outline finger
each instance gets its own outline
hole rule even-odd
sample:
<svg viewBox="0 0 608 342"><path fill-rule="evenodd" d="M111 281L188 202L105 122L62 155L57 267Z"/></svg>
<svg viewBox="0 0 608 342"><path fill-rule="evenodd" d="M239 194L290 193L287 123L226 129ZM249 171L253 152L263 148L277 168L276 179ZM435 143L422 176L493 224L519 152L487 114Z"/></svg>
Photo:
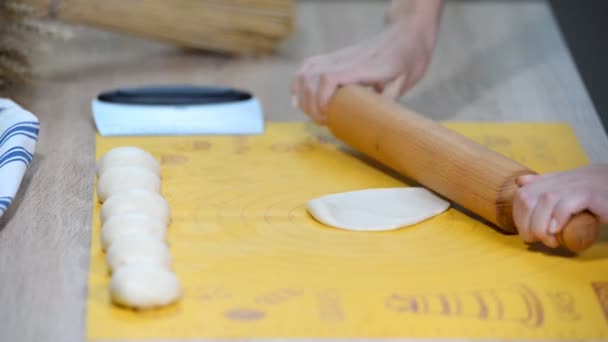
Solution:
<svg viewBox="0 0 608 342"><path fill-rule="evenodd" d="M336 90L340 82L340 74L333 74L327 73L320 76L319 81L319 85L317 91L316 98L317 102L316 104L319 112L325 122L327 119L327 107L331 98Z"/></svg>
<svg viewBox="0 0 608 342"><path fill-rule="evenodd" d="M291 96L292 106L297 107L295 108L301 109L299 105L300 105L299 101L300 93L301 93L299 85L300 83L300 79L303 75L302 76L302 71L300 68L295 74L291 82Z"/></svg>
<svg viewBox="0 0 608 342"><path fill-rule="evenodd" d="M366 79L359 69L344 69L340 70L322 72L319 78L319 83L316 96L317 104L321 112L325 111L331 97L339 86L357 83L367 85ZM376 88L377 84L370 84Z"/></svg>
<svg viewBox="0 0 608 342"><path fill-rule="evenodd" d="M548 236L546 241L543 242L545 245L551 248L558 248L560 245L559 239L555 235L552 235Z"/></svg>
<svg viewBox="0 0 608 342"><path fill-rule="evenodd" d="M324 123L323 117L319 111L317 104L316 96L318 84L318 76L311 76L306 80L305 89L304 93L305 93L306 112L312 117L314 121L320 124Z"/></svg>
<svg viewBox="0 0 608 342"><path fill-rule="evenodd" d="M310 108L310 102L309 97L311 85L310 84L309 75L303 72L298 76L298 92L297 96L299 108L306 114L316 121L317 119L311 111Z"/></svg>
<svg viewBox="0 0 608 342"><path fill-rule="evenodd" d="M304 61L298 70L296 71L295 76L292 80L291 85L291 94L297 96L301 90L301 85L303 81L306 77L311 74L312 70L318 63L319 56L313 56Z"/></svg>
<svg viewBox="0 0 608 342"><path fill-rule="evenodd" d="M321 124L322 120L320 116L314 99L315 99L319 66L323 58L320 56L314 56L309 58L302 68L299 80L299 89L300 91L298 97L302 110L316 122Z"/></svg>
<svg viewBox="0 0 608 342"><path fill-rule="evenodd" d="M405 83L407 79L405 75L403 75L388 83L383 90L381 94L393 100L398 100L401 96L405 87Z"/></svg>
<svg viewBox="0 0 608 342"><path fill-rule="evenodd" d="M354 83L360 83L364 84L363 78L357 69L342 69L344 70L330 72L326 72L320 75L316 96L316 103L317 109L323 120L327 120L327 107L331 98L339 86Z"/></svg>
<svg viewBox="0 0 608 342"><path fill-rule="evenodd" d="M537 180L542 176L539 175L531 174L528 174L524 175L517 177L516 181L519 186L525 186Z"/></svg>
<svg viewBox="0 0 608 342"><path fill-rule="evenodd" d="M574 215L581 212L589 207L589 196L586 192L572 194L568 196L564 196L556 205L553 212L553 216L557 222L557 225L550 231L552 234L556 234L560 232L570 219Z"/></svg>
<svg viewBox="0 0 608 342"><path fill-rule="evenodd" d="M536 203L536 198L523 188L521 188L516 191L513 204L513 218L519 234L524 241L529 243L536 241L529 227L530 218Z"/></svg>
<svg viewBox="0 0 608 342"><path fill-rule="evenodd" d="M335 70L334 72L337 76L339 86L350 84L360 84L364 86L368 86L377 87L383 90L386 85L392 78L379 71L373 66L362 65L346 66L339 70Z"/></svg>
<svg viewBox="0 0 608 342"><path fill-rule="evenodd" d="M297 109L298 107L298 99L297 95L293 95L292 93L291 98L291 103L292 107Z"/></svg>
<svg viewBox="0 0 608 342"><path fill-rule="evenodd" d="M590 197L588 209L597 217L600 223L604 224L608 223L608 193L604 193L602 196L597 194L591 198Z"/></svg>
<svg viewBox="0 0 608 342"><path fill-rule="evenodd" d="M384 85L380 83L376 83L378 84L374 84L373 87L374 91L379 94L382 94L384 90Z"/></svg>
<svg viewBox="0 0 608 342"><path fill-rule="evenodd" d="M549 225L549 238L551 241L547 245L551 247L555 248L559 246L559 240L556 233L557 233L555 230L558 224L556 219L553 217L551 217Z"/></svg>
<svg viewBox="0 0 608 342"><path fill-rule="evenodd" d="M304 87L306 75L305 67L305 63L300 69L298 69L292 81L291 90L292 96L292 100L296 99L296 105L300 110L304 111Z"/></svg>
<svg viewBox="0 0 608 342"><path fill-rule="evenodd" d="M310 116L309 103L309 87L311 83L311 79L315 73L315 71L323 60L323 56L313 56L308 58L297 71L291 85L292 105L296 105L301 110Z"/></svg>
<svg viewBox="0 0 608 342"><path fill-rule="evenodd" d="M541 240L546 245L553 248L558 247L557 240L549 231L553 210L559 199L557 196L549 192L546 192L541 195L536 204L530 218L530 229L535 238Z"/></svg>

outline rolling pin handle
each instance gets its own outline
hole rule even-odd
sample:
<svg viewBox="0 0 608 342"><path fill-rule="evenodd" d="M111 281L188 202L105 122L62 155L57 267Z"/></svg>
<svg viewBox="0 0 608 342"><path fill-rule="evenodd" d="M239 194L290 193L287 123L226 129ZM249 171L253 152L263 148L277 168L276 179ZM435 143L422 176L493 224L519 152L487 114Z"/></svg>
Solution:
<svg viewBox="0 0 608 342"><path fill-rule="evenodd" d="M572 216L556 236L560 246L572 252L577 253L581 252L589 248L595 243L599 236L600 223L597 217L588 211L584 211ZM506 192L507 196L513 196L515 189L519 188L519 186L515 180L509 188L508 186L509 191ZM535 172L530 170L526 170L519 175L519 176L527 174L538 174ZM510 222L505 225L516 228L512 216ZM512 202L512 197L510 197Z"/></svg>
<svg viewBox="0 0 608 342"><path fill-rule="evenodd" d="M599 234L599 221L594 215L587 211L577 214L571 218L562 230L557 237L560 245L573 252L580 252L592 246L598 238Z"/></svg>

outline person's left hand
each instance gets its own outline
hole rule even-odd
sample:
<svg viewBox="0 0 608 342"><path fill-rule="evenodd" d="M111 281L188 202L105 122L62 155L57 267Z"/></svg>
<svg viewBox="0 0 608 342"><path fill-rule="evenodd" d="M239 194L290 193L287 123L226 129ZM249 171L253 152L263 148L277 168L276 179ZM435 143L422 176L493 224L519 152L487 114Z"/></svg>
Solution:
<svg viewBox="0 0 608 342"><path fill-rule="evenodd" d="M319 124L327 124L327 106L331 97L339 87L349 84L358 84L372 87L378 92L392 99L396 100L421 79L429 64L436 37L436 24L433 20L421 24L399 21L388 26L384 31L373 37L357 44L328 54L315 56L306 60L298 70L292 82L292 96L295 105Z"/></svg>
<svg viewBox="0 0 608 342"><path fill-rule="evenodd" d="M519 233L523 240L529 243L541 241L546 245L553 248L558 247L559 243L556 236L563 228L572 216L585 210L589 211L597 217L601 223L608 223L608 165L595 165L570 171L540 175L527 175L521 176L516 180L520 186L514 198L513 211L513 217Z"/></svg>

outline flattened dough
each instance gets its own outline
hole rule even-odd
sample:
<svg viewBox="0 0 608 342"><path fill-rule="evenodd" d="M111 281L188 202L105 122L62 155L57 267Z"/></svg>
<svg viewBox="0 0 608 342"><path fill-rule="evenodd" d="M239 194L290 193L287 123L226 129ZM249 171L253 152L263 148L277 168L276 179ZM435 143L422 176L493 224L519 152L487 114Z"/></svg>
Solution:
<svg viewBox="0 0 608 342"><path fill-rule="evenodd" d="M357 231L381 231L392 230L418 223L437 215L448 209L450 204L425 188L417 187L405 187L403 188L388 188L370 189L326 195L309 201L307 205L308 212L317 220L326 225L341 229Z"/></svg>

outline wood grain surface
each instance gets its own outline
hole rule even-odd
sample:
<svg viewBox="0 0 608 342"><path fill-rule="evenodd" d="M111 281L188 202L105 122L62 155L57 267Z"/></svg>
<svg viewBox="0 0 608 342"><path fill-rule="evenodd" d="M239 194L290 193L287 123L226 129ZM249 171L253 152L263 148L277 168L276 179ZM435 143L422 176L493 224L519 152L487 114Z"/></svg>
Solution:
<svg viewBox="0 0 608 342"><path fill-rule="evenodd" d="M219 84L251 89L261 100L268 120L304 120L305 116L290 107L289 88L291 76L303 58L313 54L325 52L356 42L377 32L381 27L386 1L299 1L297 12L297 32L275 56L241 59L232 59L217 55L184 51L162 44L85 28L73 27L73 39L62 42L48 42L48 53L37 57L35 62L42 77L34 84L12 90L7 94L40 117L42 127L36 156L16 200L0 222L0 341L85 341L86 298L94 174L95 130L91 119L90 100L99 92L113 87L165 83ZM547 5L544 1L449 1L444 13L438 46L429 71L424 80L402 100L407 106L436 120L481 121L563 121L571 124L591 161L608 163L608 140Z"/></svg>

